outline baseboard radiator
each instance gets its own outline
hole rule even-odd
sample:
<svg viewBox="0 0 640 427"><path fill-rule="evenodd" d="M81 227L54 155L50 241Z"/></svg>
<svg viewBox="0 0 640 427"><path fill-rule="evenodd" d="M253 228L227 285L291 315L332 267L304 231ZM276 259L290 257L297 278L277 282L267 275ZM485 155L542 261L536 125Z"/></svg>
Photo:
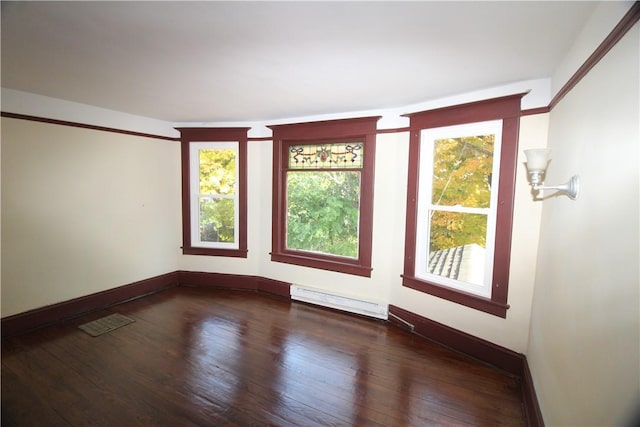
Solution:
<svg viewBox="0 0 640 427"><path fill-rule="evenodd" d="M329 293L315 289L295 285L291 285L290 289L291 295L291 299L304 302L318 305L371 317L388 320L388 305Z"/></svg>

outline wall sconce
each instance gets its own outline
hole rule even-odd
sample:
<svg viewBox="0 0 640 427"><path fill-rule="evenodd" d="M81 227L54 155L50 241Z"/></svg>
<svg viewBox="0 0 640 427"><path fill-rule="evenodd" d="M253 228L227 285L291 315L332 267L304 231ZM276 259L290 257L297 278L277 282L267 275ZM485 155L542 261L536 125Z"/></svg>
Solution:
<svg viewBox="0 0 640 427"><path fill-rule="evenodd" d="M573 200L577 199L579 192L579 177L576 175L572 176L568 182L564 184L553 186L544 186L544 177L547 167L549 161L550 149L529 149L524 151L527 158L526 162L530 181L533 190L536 196L541 190L553 190L565 194Z"/></svg>

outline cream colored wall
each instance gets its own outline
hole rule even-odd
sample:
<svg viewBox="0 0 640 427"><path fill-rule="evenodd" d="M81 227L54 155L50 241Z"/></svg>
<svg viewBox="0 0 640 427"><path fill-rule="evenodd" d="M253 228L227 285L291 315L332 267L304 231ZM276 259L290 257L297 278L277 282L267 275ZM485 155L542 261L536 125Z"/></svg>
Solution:
<svg viewBox="0 0 640 427"><path fill-rule="evenodd" d="M551 112L549 146L553 150L547 182L560 183L576 173L581 177L581 194L575 202L561 196L544 202L530 335L528 359L546 425L551 426L600 425L622 425L634 405L640 405L640 316L639 231L640 79L640 28L638 23Z"/></svg>
<svg viewBox="0 0 640 427"><path fill-rule="evenodd" d="M2 118L1 140L2 152L2 317L112 288L177 270L177 249L180 245L179 197L180 192L179 143L7 118Z"/></svg>

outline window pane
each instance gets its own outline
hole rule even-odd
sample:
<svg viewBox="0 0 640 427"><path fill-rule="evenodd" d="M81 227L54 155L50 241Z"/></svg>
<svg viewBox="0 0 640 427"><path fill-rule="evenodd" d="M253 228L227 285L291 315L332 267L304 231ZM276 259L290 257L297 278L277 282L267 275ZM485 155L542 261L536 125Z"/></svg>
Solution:
<svg viewBox="0 0 640 427"><path fill-rule="evenodd" d="M200 211L199 222L200 240L203 242L219 242L234 243L235 205L234 199L226 198L222 199L209 197L200 197L199 201Z"/></svg>
<svg viewBox="0 0 640 427"><path fill-rule="evenodd" d="M333 169L356 168L362 168L364 151L362 143L348 142L350 143L305 145L294 145L289 147L289 156L288 167L291 169Z"/></svg>
<svg viewBox="0 0 640 427"><path fill-rule="evenodd" d="M287 172L287 210L286 233L287 249L300 250L353 258L358 258L358 236L360 201L360 171L339 171L309 172Z"/></svg>
<svg viewBox="0 0 640 427"><path fill-rule="evenodd" d="M235 194L236 150L232 149L199 149L199 164L200 194L207 194L230 195Z"/></svg>
<svg viewBox="0 0 640 427"><path fill-rule="evenodd" d="M493 156L495 135L485 135L435 140L434 149L432 204L436 205L453 206L457 205L478 208L485 208L490 206L491 189L491 176L493 164Z"/></svg>
<svg viewBox="0 0 640 427"><path fill-rule="evenodd" d="M484 274L487 222L487 215L437 211L431 211L428 268L429 273L478 285L482 285L484 281Z"/></svg>

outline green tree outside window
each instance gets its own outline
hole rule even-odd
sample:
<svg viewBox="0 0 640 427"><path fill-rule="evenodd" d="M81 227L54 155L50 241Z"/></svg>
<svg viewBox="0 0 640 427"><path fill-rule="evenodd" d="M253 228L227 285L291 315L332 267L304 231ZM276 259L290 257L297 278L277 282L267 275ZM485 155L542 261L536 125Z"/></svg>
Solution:
<svg viewBox="0 0 640 427"><path fill-rule="evenodd" d="M199 200L200 218L199 228L202 241L211 242L228 242L233 243L235 238L235 217L236 151L232 149L200 149L199 154L199 190L200 196Z"/></svg>

